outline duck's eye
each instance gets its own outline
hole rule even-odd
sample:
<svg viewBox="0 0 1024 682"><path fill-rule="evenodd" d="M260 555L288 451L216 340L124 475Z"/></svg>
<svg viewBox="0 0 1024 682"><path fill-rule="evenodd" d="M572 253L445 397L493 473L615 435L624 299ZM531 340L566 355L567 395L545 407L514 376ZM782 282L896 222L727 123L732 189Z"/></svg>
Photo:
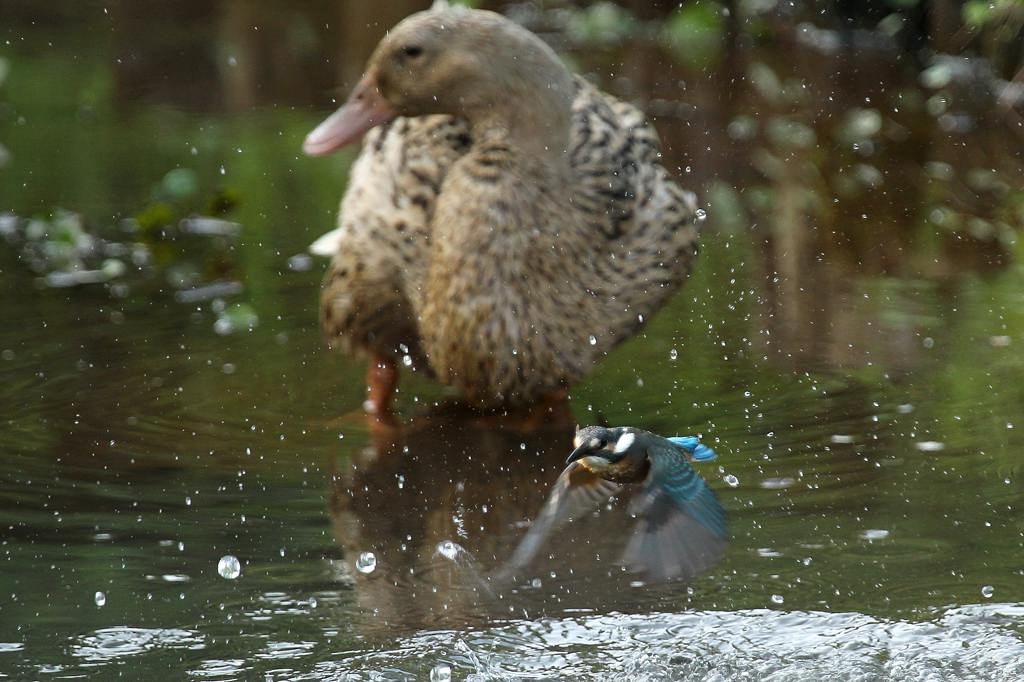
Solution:
<svg viewBox="0 0 1024 682"><path fill-rule="evenodd" d="M402 56L410 58L417 58L423 54L423 47L416 45L405 45L401 50Z"/></svg>

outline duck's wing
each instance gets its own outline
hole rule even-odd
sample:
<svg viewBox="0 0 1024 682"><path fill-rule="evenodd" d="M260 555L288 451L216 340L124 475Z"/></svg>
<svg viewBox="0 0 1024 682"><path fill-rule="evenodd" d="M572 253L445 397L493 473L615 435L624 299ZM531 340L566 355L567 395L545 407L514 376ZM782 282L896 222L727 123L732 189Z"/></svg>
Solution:
<svg viewBox="0 0 1024 682"><path fill-rule="evenodd" d="M619 484L603 479L589 471L578 462L573 462L560 474L539 514L510 558L494 576L495 581L504 582L514 577L532 561L550 534L563 523L582 516L592 511L600 504L617 493L622 488Z"/></svg>
<svg viewBox="0 0 1024 682"><path fill-rule="evenodd" d="M642 489L632 501L630 510L639 520L623 556L623 562L629 569L644 573L650 581L662 581L679 577L690 578L708 569L720 559L728 543L726 515L715 494L674 445L667 442L648 448L650 467Z"/></svg>
<svg viewBox="0 0 1024 682"><path fill-rule="evenodd" d="M364 139L362 150L350 170L347 190L342 202L338 228L316 240L310 251L333 256L324 278L321 300L321 324L329 345L351 351L365 351L385 357L411 356L417 365L426 365L419 351L419 331L416 323L417 297L429 259L429 220L440 186L452 162L466 151L470 141L465 123L447 116L428 116L416 118L401 118L370 131Z"/></svg>
<svg viewBox="0 0 1024 682"><path fill-rule="evenodd" d="M661 164L660 144L652 126L639 109L602 92L578 78L571 136L571 160L575 181L573 204L594 235L595 254L586 265L592 272L582 275L597 298L611 302L600 316L614 333L601 336L596 350L600 355L630 337L664 304L695 266L698 237L698 208L695 194L681 188Z"/></svg>

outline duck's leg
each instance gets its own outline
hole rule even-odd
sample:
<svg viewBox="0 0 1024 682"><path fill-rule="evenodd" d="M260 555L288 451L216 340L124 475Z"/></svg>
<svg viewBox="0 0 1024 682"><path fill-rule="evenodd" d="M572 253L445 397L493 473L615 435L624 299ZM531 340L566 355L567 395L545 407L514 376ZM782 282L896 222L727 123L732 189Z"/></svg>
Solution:
<svg viewBox="0 0 1024 682"><path fill-rule="evenodd" d="M398 372L397 367L393 359L379 354L373 354L370 359L367 371L367 399L364 405L367 412L378 415L390 414L393 399L398 383Z"/></svg>

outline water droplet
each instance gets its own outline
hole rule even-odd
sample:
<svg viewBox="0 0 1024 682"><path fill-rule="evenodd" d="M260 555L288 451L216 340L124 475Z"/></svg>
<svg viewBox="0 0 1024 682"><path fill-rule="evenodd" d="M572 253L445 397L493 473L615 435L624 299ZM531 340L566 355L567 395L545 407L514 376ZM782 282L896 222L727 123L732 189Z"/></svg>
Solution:
<svg viewBox="0 0 1024 682"><path fill-rule="evenodd" d="M984 585L981 589L981 594L984 598L988 599L992 598L994 594L994 590L993 586L989 585ZM96 594L101 594L100 592Z"/></svg>
<svg viewBox="0 0 1024 682"><path fill-rule="evenodd" d="M937 452L943 450L945 447L944 443L936 441L922 441L915 443L915 447L920 451L925 452Z"/></svg>
<svg viewBox="0 0 1024 682"><path fill-rule="evenodd" d="M678 359L678 353L677 349L673 348L674 349L671 349L669 354L670 360L675 361Z"/></svg>
<svg viewBox="0 0 1024 682"><path fill-rule="evenodd" d="M923 348L930 349L934 347L935 343L934 339L930 337L925 337L922 342Z"/></svg>
<svg viewBox="0 0 1024 682"><path fill-rule="evenodd" d="M908 414L914 411L914 405L907 403L905 404L901 404L897 406L897 411L902 414Z"/></svg>
<svg viewBox="0 0 1024 682"><path fill-rule="evenodd" d="M377 561L375 555L371 552L362 552L357 559L355 565L357 570L361 573L366 574L370 574L376 569Z"/></svg>
<svg viewBox="0 0 1024 682"><path fill-rule="evenodd" d="M779 594L773 594L771 597L771 602L774 604L779 605L783 604L785 600L783 596Z"/></svg>
<svg viewBox="0 0 1024 682"><path fill-rule="evenodd" d="M455 561L461 549L459 545L450 540L439 542L436 548L436 552L445 558L451 561Z"/></svg>
<svg viewBox="0 0 1024 682"><path fill-rule="evenodd" d="M739 481L736 476L731 474L726 474L723 478L726 484L734 488L739 485Z"/></svg>
<svg viewBox="0 0 1024 682"><path fill-rule="evenodd" d="M542 588L542 580L538 577L536 577L531 580L530 584L532 588L537 589Z"/></svg>
<svg viewBox="0 0 1024 682"><path fill-rule="evenodd" d="M238 558L232 555L225 555L220 558L217 567L218 573L225 579L233 580L239 577L241 573L241 566Z"/></svg>
<svg viewBox="0 0 1024 682"><path fill-rule="evenodd" d="M707 216L707 214L705 210L699 207L696 211L695 215L697 222L701 222L705 220Z"/></svg>
<svg viewBox="0 0 1024 682"><path fill-rule="evenodd" d="M849 444L854 442L854 438L852 435L840 434L835 434L831 436L831 442L834 444Z"/></svg>
<svg viewBox="0 0 1024 682"><path fill-rule="evenodd" d="M452 671L450 666L446 664L438 664L431 669L429 676L430 682L449 682L452 678Z"/></svg>
<svg viewBox="0 0 1024 682"><path fill-rule="evenodd" d="M411 356L409 355L404 355L402 358L402 362L405 367L411 367L413 364L413 360Z"/></svg>
<svg viewBox="0 0 1024 682"><path fill-rule="evenodd" d="M597 340L596 336L592 335L590 335L588 340L589 340L590 345L596 345L597 341Z"/></svg>
<svg viewBox="0 0 1024 682"><path fill-rule="evenodd" d="M106 596L104 592L100 591L96 591L94 595L94 601L97 607L101 607L105 606L106 602Z"/></svg>

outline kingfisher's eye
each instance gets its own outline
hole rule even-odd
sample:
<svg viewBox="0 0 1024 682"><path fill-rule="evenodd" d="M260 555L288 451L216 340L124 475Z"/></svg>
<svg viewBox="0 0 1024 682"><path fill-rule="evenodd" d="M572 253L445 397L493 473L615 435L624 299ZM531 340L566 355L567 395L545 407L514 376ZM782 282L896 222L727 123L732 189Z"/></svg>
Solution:
<svg viewBox="0 0 1024 682"><path fill-rule="evenodd" d="M423 53L423 47L416 45L405 45L401 50L403 56L410 58L415 58L421 56Z"/></svg>

